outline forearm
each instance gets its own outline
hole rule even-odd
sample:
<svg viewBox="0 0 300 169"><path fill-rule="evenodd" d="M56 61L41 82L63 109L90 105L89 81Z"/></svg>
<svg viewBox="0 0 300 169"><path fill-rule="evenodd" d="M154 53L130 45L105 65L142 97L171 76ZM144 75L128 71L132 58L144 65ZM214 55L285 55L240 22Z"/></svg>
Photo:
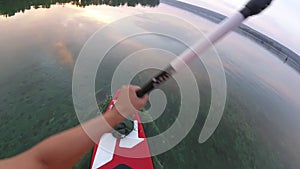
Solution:
<svg viewBox="0 0 300 169"><path fill-rule="evenodd" d="M50 168L70 168L87 152L91 149L95 142L99 142L101 135L111 130L111 126L115 126L124 119L115 109L102 115L89 121L80 126L70 129L66 131L53 136L45 140L30 150L34 153L39 160L40 161Z"/></svg>
<svg viewBox="0 0 300 169"><path fill-rule="evenodd" d="M124 116L127 117L143 107L146 103L148 99L148 95L146 95L142 98L138 98L136 95L136 91L140 89L139 87L135 86L123 86L117 100L118 101L115 105L115 108L111 111L106 113L102 116L100 116L89 121L80 126L75 127L66 131L55 135L46 139L34 147L27 151L19 155L12 158L0 161L0 168L26 168L35 169L39 168L44 169L67 169L72 167L85 153L91 149L94 144L99 142L101 136L105 133L110 131L112 126L116 125L124 120L124 117L117 112L117 108L121 111Z"/></svg>

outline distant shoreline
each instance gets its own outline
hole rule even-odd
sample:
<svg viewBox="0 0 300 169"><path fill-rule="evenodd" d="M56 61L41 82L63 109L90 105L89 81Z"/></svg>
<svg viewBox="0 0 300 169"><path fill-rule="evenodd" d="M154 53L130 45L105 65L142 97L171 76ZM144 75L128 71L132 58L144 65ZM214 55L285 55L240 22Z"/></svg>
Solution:
<svg viewBox="0 0 300 169"><path fill-rule="evenodd" d="M236 32L252 40L260 45L277 56L277 57L290 66L300 74L300 56L288 48L276 41L257 31L244 24L241 24L238 28L234 30ZM160 2L177 8L185 10L205 18L215 23L219 23L223 20L227 18L227 17L223 15L207 9L189 4L187 3L174 0L160 0Z"/></svg>

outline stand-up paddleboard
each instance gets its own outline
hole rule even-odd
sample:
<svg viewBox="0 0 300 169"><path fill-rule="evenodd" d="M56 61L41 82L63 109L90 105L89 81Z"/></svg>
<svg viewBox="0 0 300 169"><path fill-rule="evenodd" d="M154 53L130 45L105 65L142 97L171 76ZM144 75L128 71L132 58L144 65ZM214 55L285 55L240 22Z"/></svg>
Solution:
<svg viewBox="0 0 300 169"><path fill-rule="evenodd" d="M91 169L150 169L154 169L151 156L146 138L142 124L138 113L135 113L134 122L134 128L132 132L124 138L120 139L116 139L111 133L105 133L101 138L98 144L95 144L91 160ZM115 95L113 96L112 100L104 113L109 113L109 110L111 110L115 103L120 91L117 91ZM146 157L144 158L139 158L140 157ZM132 158L136 156L137 158Z"/></svg>

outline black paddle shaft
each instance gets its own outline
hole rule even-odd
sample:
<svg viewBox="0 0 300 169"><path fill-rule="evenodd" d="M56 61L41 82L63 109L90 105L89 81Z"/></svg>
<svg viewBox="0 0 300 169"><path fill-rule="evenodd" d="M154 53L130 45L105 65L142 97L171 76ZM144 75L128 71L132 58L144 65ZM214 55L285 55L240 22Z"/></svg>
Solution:
<svg viewBox="0 0 300 169"><path fill-rule="evenodd" d="M145 85L139 90L136 93L138 97L143 97L143 96L151 91L164 82L171 78L172 74L176 72L174 68L170 65L163 71L162 71L153 78ZM250 16L255 15L259 13L269 6L271 4L272 0L250 0L240 12L243 16L245 19Z"/></svg>
<svg viewBox="0 0 300 169"><path fill-rule="evenodd" d="M138 97L142 97L146 94L150 92L150 91L154 89L161 84L166 81L170 78L171 78L172 74L175 72L171 65L164 69L166 70L160 72L139 90L136 93Z"/></svg>

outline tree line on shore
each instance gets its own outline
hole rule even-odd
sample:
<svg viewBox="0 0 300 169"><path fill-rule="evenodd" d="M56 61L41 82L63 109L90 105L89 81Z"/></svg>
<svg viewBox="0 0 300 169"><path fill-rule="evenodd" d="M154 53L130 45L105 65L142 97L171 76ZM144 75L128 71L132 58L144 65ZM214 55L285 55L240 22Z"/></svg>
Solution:
<svg viewBox="0 0 300 169"><path fill-rule="evenodd" d="M159 5L160 1L158 0L12 0L0 0L0 15L5 15L3 16L9 17L14 15L19 12L23 12L32 8L32 7L36 9L39 8L49 8L52 6L50 5L59 4L63 4L61 5L68 3L81 7L83 7L91 5L103 5L103 4L116 7L125 5L133 7L137 5L153 7Z"/></svg>

